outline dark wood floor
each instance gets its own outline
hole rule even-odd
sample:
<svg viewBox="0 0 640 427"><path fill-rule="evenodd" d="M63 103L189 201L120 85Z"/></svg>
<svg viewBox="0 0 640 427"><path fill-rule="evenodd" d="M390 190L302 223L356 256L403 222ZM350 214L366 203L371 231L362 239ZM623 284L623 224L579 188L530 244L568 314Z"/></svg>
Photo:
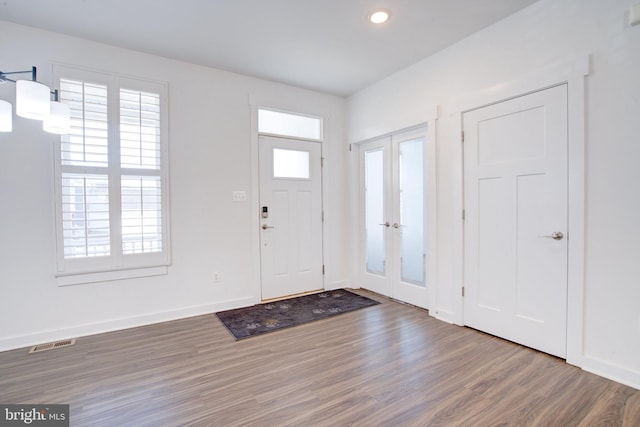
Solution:
<svg viewBox="0 0 640 427"><path fill-rule="evenodd" d="M77 339L77 345L30 355L23 349L0 353L0 403L70 403L72 426L387 426L492 426L496 425L567 426L640 426L640 391L585 372L555 358L476 331L446 324L429 317L427 312L362 291L383 304L301 326L235 342L214 314Z"/></svg>

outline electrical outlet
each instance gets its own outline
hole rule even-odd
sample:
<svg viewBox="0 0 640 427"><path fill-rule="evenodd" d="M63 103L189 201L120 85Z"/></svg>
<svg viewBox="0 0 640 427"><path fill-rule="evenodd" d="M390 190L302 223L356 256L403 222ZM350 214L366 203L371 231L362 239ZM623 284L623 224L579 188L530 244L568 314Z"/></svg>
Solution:
<svg viewBox="0 0 640 427"><path fill-rule="evenodd" d="M219 272L213 272L212 275L212 281L215 283L217 283L221 281L221 276Z"/></svg>

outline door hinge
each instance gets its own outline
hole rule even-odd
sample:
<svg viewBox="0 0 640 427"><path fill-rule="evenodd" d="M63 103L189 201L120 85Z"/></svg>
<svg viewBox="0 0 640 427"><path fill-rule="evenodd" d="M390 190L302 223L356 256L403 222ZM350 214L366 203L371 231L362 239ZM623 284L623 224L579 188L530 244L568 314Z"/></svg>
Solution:
<svg viewBox="0 0 640 427"><path fill-rule="evenodd" d="M321 221L324 222L325 220L325 215L323 210L321 213Z"/></svg>
<svg viewBox="0 0 640 427"><path fill-rule="evenodd" d="M465 288L464 285L461 289L461 292L463 298L465 295Z"/></svg>
<svg viewBox="0 0 640 427"><path fill-rule="evenodd" d="M349 150L351 153L352 149L352 144L349 144Z"/></svg>
<svg viewBox="0 0 640 427"><path fill-rule="evenodd" d="M324 167L324 160L325 160L322 156L321 158L321 167Z"/></svg>
<svg viewBox="0 0 640 427"><path fill-rule="evenodd" d="M325 275L325 266L323 263L322 268L322 274Z"/></svg>
<svg viewBox="0 0 640 427"><path fill-rule="evenodd" d="M466 211L464 208L462 211L462 219L463 221L466 220Z"/></svg>
<svg viewBox="0 0 640 427"><path fill-rule="evenodd" d="M465 136L464 131L461 131L461 141L463 144L465 140Z"/></svg>

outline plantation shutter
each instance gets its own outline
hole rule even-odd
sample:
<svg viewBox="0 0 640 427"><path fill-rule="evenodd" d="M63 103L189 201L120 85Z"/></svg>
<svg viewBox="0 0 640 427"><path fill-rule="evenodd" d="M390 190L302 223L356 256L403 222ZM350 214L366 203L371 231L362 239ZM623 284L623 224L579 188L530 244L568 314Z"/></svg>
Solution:
<svg viewBox="0 0 640 427"><path fill-rule="evenodd" d="M121 181L122 245L123 254L149 253L162 251L162 196L160 175L161 159L160 120L160 98L158 94L126 89L120 89L120 161L123 174Z"/></svg>
<svg viewBox="0 0 640 427"><path fill-rule="evenodd" d="M59 101L69 105L71 112L71 132L61 137L62 197L62 226L65 258L108 256L110 251L108 156L108 107L106 86L68 79L60 79Z"/></svg>
<svg viewBox="0 0 640 427"><path fill-rule="evenodd" d="M103 278L141 277L145 275L164 274L169 263L167 140L166 84L63 66L55 66L54 75L59 83L59 99L71 108L71 133L61 137L61 142L56 148L56 192L58 267L57 275L62 283L85 283Z"/></svg>

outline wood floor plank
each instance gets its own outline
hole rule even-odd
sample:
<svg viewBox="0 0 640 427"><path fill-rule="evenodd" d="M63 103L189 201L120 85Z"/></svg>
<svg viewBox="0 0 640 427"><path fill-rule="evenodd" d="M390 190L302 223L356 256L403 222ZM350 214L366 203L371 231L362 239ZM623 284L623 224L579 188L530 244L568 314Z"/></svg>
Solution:
<svg viewBox="0 0 640 427"><path fill-rule="evenodd" d="M72 426L453 426L640 426L640 391L585 372L553 357L471 329L450 325L431 318L426 311L364 291L357 292L380 301L381 305L236 342L213 314L132 329L79 338L74 346L33 354L21 349L0 353L0 403L70 403Z"/></svg>

